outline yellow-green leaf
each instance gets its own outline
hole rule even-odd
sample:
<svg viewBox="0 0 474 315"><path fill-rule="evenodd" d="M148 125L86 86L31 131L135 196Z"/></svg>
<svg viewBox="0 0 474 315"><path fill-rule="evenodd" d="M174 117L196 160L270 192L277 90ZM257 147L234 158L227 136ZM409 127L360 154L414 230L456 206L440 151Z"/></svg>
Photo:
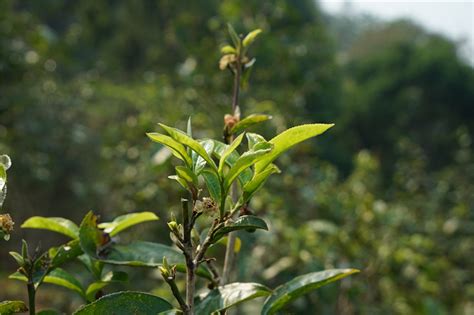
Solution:
<svg viewBox="0 0 474 315"><path fill-rule="evenodd" d="M257 29L253 31L252 31L246 35L246 36L243 41L243 45L244 47L248 47L250 44L254 42L257 37L262 31L261 29Z"/></svg>
<svg viewBox="0 0 474 315"><path fill-rule="evenodd" d="M147 136L153 141L161 144L164 145L169 148L172 152L174 156L180 159L186 163L186 165L190 167L192 165L192 161L190 157L187 153L186 150L183 145L175 140L171 137L158 133L147 133Z"/></svg>
<svg viewBox="0 0 474 315"><path fill-rule="evenodd" d="M45 217L35 216L30 218L21 225L22 228L42 229L56 232L67 236L73 239L77 239L79 235L79 227L73 222L67 219L58 217Z"/></svg>
<svg viewBox="0 0 474 315"><path fill-rule="evenodd" d="M152 212L141 212L139 213L131 213L123 215L117 217L111 222L105 222L98 225L99 228L104 229L104 232L109 234L110 236L114 236L124 230L132 226L145 222L158 220L160 218Z"/></svg>

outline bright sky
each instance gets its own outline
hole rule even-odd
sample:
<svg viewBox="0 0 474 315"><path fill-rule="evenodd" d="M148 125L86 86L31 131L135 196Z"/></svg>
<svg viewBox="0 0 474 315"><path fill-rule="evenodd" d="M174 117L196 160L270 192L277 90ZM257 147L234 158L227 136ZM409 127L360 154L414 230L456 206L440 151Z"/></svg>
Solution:
<svg viewBox="0 0 474 315"><path fill-rule="evenodd" d="M330 13L338 13L345 6L349 6L351 10L357 13L368 13L386 20L390 20L402 17L408 17L429 30L441 33L461 43L463 48L462 52L474 65L474 0L454 1L456 0L448 1L420 0L416 1L400 0L318 0L322 8Z"/></svg>

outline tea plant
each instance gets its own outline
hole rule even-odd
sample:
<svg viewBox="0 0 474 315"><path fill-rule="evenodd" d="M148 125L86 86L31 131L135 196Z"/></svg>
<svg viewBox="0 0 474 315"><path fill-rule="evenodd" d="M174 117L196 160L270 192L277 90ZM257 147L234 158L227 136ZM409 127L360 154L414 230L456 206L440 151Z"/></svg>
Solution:
<svg viewBox="0 0 474 315"><path fill-rule="evenodd" d="M232 112L224 117L223 142L212 139L194 139L190 119L186 132L160 123L161 132L151 132L146 135L153 141L167 147L180 162L175 168L176 173L168 177L176 181L188 195L181 200L181 216L172 219L167 223L173 246L143 241L121 244L116 235L135 225L160 219L153 213L147 212L125 214L116 218L112 221L99 223L99 218L90 211L78 226L68 219L55 217L32 217L22 224L22 228L43 229L63 234L71 239L68 243L42 252L38 248L30 254L27 242L23 241L21 253L10 252L20 268L10 278L26 282L29 299L28 307L30 314L35 314L35 296L42 283L51 283L68 288L83 298L84 304L74 314L153 314L162 313L207 314L216 313L225 314L229 308L259 297L265 297L260 314L273 314L298 297L310 291L354 273L356 269L334 269L314 272L297 277L273 290L260 283L231 282L231 271L234 264L236 248L240 241L235 234L239 231L269 230L265 220L257 214L252 214L247 208L253 196L261 189L270 175L281 172L273 163L280 155L298 143L321 134L334 124L309 124L297 126L284 131L268 141L261 135L245 131L251 126L271 119L269 115L253 114L241 119L239 100L239 89L248 77L255 62L248 54L249 48L261 32L258 28L245 36L239 36L230 25L229 29L232 45L223 46L219 66L221 70L229 70L233 77ZM115 281L126 281L127 275L123 272L104 272L104 265L122 265L158 268L176 301L172 303L150 293L129 291L105 294L105 287ZM71 260L79 260L92 275L94 281L85 286L73 275L62 268ZM27 307L22 301L7 301L0 304L0 314L8 314L25 311ZM209 255L208 249L218 243L226 243L222 272L216 262L220 258ZM7 239L13 224L9 215L1 215L1 234ZM2 201L6 192L6 171L11 163L2 163L0 168ZM185 274L185 288L180 288L175 281L181 272ZM208 283L207 288L196 288L197 276Z"/></svg>

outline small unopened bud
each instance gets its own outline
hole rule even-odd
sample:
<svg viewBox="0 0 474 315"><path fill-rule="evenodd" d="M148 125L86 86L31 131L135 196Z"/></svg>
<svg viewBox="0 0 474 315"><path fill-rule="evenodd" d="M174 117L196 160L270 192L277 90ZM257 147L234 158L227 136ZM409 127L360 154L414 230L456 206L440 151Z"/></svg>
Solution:
<svg viewBox="0 0 474 315"><path fill-rule="evenodd" d="M225 127L229 130L240 120L238 116L230 115L231 114L226 114L224 117L224 123Z"/></svg>
<svg viewBox="0 0 474 315"><path fill-rule="evenodd" d="M167 223L168 226L170 230L171 231L176 234L177 233L179 233L179 227L176 221L171 221Z"/></svg>

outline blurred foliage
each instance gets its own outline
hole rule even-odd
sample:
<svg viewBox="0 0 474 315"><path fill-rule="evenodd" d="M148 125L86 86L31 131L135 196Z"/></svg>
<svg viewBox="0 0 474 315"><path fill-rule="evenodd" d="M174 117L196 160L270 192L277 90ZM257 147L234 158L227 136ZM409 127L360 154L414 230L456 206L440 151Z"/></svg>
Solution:
<svg viewBox="0 0 474 315"><path fill-rule="evenodd" d="M472 141L474 134L474 70L459 54L455 43L437 34L432 34L409 21L386 23L370 18L346 15L325 17L313 1L200 1L196 2L156 1L113 2L107 1L25 1L5 0L0 2L0 153L9 154L14 163L9 172L9 194L4 206L19 224L31 215L64 216L76 221L92 208L109 220L113 215L134 211L155 211L164 219L177 210L174 205L179 195L177 187L162 174L171 174L173 163L162 149L145 139L145 132L155 130L158 120L184 129L187 116L191 116L196 137L221 136L224 115L230 111L231 75L218 71L219 47L225 44L224 24L231 22L239 32L260 28L265 32L252 54L258 58L248 92L244 91L241 107L244 113L259 112L270 114L275 118L259 131L269 135L301 122L336 122L335 130L315 142L307 142L289 154L296 163L270 181L270 186L253 201L252 209L268 214L272 232L241 237L243 242L239 263L240 279L284 282L301 273L325 268L355 266L364 271L359 275L297 301L289 312L304 314L313 309L322 314L469 314L474 312L473 262L474 239L474 167ZM9 246L17 245L22 236L33 237L40 234L16 230L0 253L0 274L8 273L13 268L6 256ZM155 227L138 232L143 239L166 240L164 220ZM140 289L163 291L164 286L153 273L146 282L140 281ZM143 272L130 271L131 279L143 279ZM0 300L9 297L13 290L0 290ZM266 268L264 273L256 274L255 263ZM50 299L44 292L40 302Z"/></svg>

